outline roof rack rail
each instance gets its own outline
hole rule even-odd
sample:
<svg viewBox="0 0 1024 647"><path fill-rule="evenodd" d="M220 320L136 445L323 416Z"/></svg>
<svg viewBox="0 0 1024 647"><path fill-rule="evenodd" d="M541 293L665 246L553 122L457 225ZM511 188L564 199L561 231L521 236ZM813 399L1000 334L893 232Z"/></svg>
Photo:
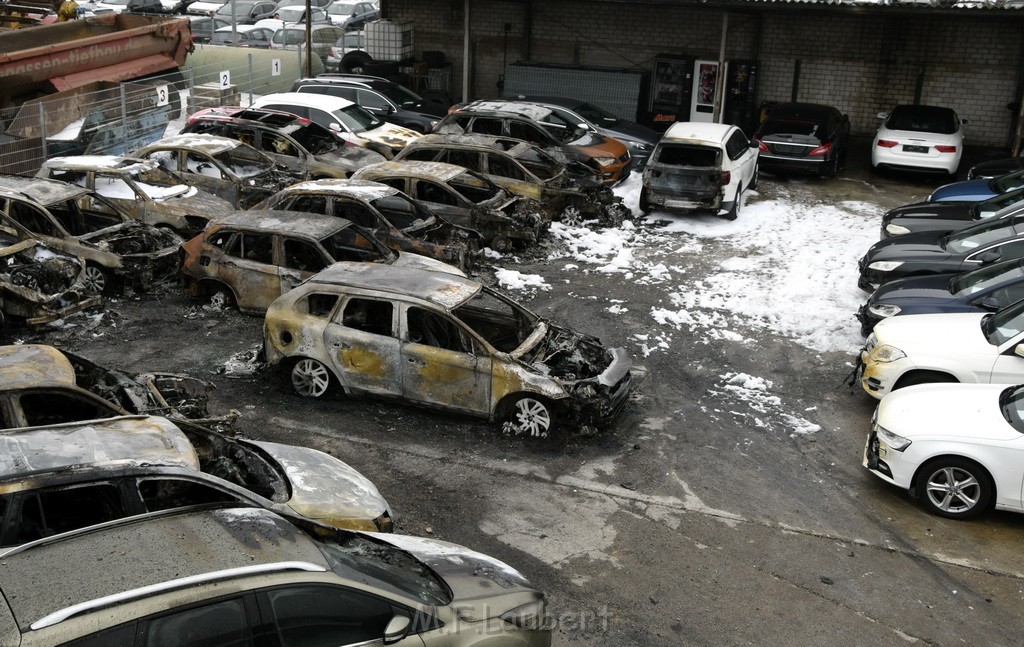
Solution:
<svg viewBox="0 0 1024 647"><path fill-rule="evenodd" d="M312 563L299 561L288 561L232 568L180 578L146 586L106 596L69 606L49 614L31 624L29 629L37 630L58 624L77 615L116 604L198 584L247 576L255 574L291 571L326 572L326 568Z"/></svg>

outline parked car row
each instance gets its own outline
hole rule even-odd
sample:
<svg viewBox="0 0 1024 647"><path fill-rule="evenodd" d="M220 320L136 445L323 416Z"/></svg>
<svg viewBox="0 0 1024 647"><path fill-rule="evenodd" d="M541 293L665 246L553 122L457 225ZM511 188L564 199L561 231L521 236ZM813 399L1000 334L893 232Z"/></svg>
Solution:
<svg viewBox="0 0 1024 647"><path fill-rule="evenodd" d="M1024 512L1024 463L1018 459L1024 444L1024 366L1024 194L1018 172L984 180L985 169L971 169L968 181L939 187L925 202L898 208L882 216L881 240L860 260L860 287L872 294L857 315L868 340L858 356L855 378L865 392L879 400L866 443L862 464L876 476L911 493L931 513L955 519L970 519L994 508ZM946 123L951 131L955 122L950 118Z"/></svg>

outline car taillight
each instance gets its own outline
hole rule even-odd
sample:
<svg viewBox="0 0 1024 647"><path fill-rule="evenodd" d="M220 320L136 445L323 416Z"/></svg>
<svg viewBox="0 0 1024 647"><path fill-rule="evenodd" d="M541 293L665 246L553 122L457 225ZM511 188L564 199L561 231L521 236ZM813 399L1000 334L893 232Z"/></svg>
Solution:
<svg viewBox="0 0 1024 647"><path fill-rule="evenodd" d="M957 149L956 146L944 145L936 145L935 148L939 153L955 153Z"/></svg>
<svg viewBox="0 0 1024 647"><path fill-rule="evenodd" d="M831 142L820 146L813 149L809 152L809 156L827 156L831 149Z"/></svg>
<svg viewBox="0 0 1024 647"><path fill-rule="evenodd" d="M759 151L765 152L769 152L767 145L763 142L757 139Z"/></svg>
<svg viewBox="0 0 1024 647"><path fill-rule="evenodd" d="M878 140L877 146L885 148L892 148L897 146L899 142L888 140Z"/></svg>
<svg viewBox="0 0 1024 647"><path fill-rule="evenodd" d="M725 171L721 173L721 181L723 185L728 185L731 181L731 171Z"/></svg>

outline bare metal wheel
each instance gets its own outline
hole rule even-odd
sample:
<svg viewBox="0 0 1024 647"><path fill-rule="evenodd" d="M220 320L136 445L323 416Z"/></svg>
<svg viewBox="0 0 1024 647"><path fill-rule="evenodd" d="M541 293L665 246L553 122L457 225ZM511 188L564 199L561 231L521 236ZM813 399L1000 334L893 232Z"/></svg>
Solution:
<svg viewBox="0 0 1024 647"><path fill-rule="evenodd" d="M309 398L319 398L327 392L331 383L331 376L328 370L323 364L316 360L308 358L299 359L291 368L291 383L293 388L298 395Z"/></svg>
<svg viewBox="0 0 1024 647"><path fill-rule="evenodd" d="M85 267L82 277L82 281L85 288L90 292L97 294L101 294L108 288L108 279L105 272L100 267L90 264Z"/></svg>
<svg viewBox="0 0 1024 647"><path fill-rule="evenodd" d="M565 208L561 215L561 221L566 225L576 227L581 226L583 218L579 208L575 206L570 206Z"/></svg>
<svg viewBox="0 0 1024 647"><path fill-rule="evenodd" d="M551 432L555 421L553 413L547 403L537 398L527 396L520 398L513 404L503 425L503 431L510 435L521 435L537 439L547 438Z"/></svg>
<svg viewBox="0 0 1024 647"><path fill-rule="evenodd" d="M490 242L491 249L500 253L506 253L512 251L513 247L512 241L508 236L500 235L496 235Z"/></svg>
<svg viewBox="0 0 1024 647"><path fill-rule="evenodd" d="M974 517L986 510L992 498L994 488L986 471L975 462L957 457L947 457L937 459L925 465L918 476L916 487L918 496L925 508L934 514L955 519L966 519Z"/></svg>

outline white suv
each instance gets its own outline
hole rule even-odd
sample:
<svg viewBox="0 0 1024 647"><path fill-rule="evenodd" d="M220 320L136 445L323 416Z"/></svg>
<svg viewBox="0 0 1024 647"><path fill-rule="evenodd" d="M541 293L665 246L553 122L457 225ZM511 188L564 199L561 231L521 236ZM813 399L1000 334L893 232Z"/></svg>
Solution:
<svg viewBox="0 0 1024 647"><path fill-rule="evenodd" d="M648 212L654 208L684 212L712 211L732 220L738 216L743 191L757 187L757 142L752 143L738 127L726 124L682 122L671 126L657 145L644 171L640 202L641 211Z"/></svg>

